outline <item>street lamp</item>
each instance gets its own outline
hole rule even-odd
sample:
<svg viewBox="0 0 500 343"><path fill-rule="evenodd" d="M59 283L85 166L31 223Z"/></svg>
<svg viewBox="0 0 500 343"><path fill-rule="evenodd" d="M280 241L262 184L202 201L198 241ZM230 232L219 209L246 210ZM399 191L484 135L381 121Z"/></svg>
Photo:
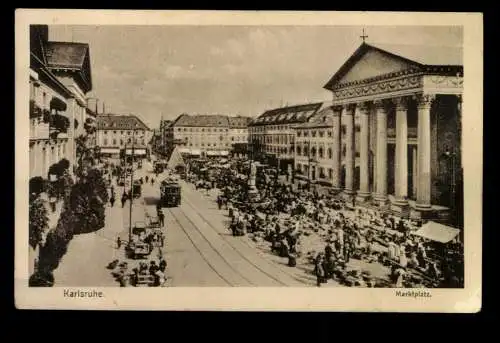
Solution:
<svg viewBox="0 0 500 343"><path fill-rule="evenodd" d="M133 181L134 175L134 159L135 137L135 130L132 131L131 154L132 160L130 174L130 184L129 215L129 243L131 243L132 237L132 205L134 193ZM127 144L125 144L125 160L127 157ZM125 187L125 182L124 184L124 189Z"/></svg>

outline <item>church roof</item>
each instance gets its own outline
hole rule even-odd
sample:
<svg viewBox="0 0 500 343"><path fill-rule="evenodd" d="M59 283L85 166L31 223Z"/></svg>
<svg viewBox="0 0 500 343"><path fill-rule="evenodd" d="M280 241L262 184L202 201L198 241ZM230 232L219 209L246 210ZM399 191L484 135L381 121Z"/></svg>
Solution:
<svg viewBox="0 0 500 343"><path fill-rule="evenodd" d="M324 87L325 89L332 90L347 73L369 52L377 53L391 59L401 67L404 63L408 70L434 70L438 67L452 67L450 68L445 68L453 71L457 68L463 68L463 51L461 47L439 46L413 45L374 44L362 43L346 62L337 71Z"/></svg>

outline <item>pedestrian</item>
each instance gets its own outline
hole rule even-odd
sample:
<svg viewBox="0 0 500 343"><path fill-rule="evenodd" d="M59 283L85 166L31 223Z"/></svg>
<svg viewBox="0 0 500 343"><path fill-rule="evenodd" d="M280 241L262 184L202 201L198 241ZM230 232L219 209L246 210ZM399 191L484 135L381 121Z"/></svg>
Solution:
<svg viewBox="0 0 500 343"><path fill-rule="evenodd" d="M122 242L121 241L120 237L117 237L117 249L120 249L121 247Z"/></svg>
<svg viewBox="0 0 500 343"><path fill-rule="evenodd" d="M112 194L110 199L110 203L111 207L113 207L115 202L114 194Z"/></svg>
<svg viewBox="0 0 500 343"><path fill-rule="evenodd" d="M122 208L124 208L127 198L126 194L124 193L123 193L121 198Z"/></svg>
<svg viewBox="0 0 500 343"><path fill-rule="evenodd" d="M149 178L146 174L145 178L145 182L148 183L149 179Z"/></svg>
<svg viewBox="0 0 500 343"><path fill-rule="evenodd" d="M154 184L154 180L155 182L154 178L151 178L151 184L153 187Z"/></svg>
<svg viewBox="0 0 500 343"><path fill-rule="evenodd" d="M160 211L158 214L159 221L161 226L163 227L164 225L164 216L163 212Z"/></svg>
<svg viewBox="0 0 500 343"><path fill-rule="evenodd" d="M165 273L167 267L167 263L165 259L161 258L160 262L159 263L159 270L164 273Z"/></svg>

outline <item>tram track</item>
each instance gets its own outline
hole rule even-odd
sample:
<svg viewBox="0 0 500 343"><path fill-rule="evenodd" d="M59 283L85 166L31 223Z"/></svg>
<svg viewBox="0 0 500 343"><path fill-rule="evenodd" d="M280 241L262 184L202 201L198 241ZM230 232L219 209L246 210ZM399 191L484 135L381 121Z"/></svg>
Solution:
<svg viewBox="0 0 500 343"><path fill-rule="evenodd" d="M231 265L210 242L206 237L201 234L199 229L196 226L189 218L181 208L169 208L168 211L192 244L203 259L209 266L224 282L233 287L242 286L240 280L236 280L240 278L250 285L248 286L253 286L253 284ZM214 257L224 264L224 268L228 268L233 274L238 276L238 278L234 278L219 270L213 261ZM208 251L204 251L199 247L200 243L206 243L211 251L216 254L216 256L208 257ZM201 242L194 237L193 232L196 232L202 240ZM186 224L190 226L192 233L187 231ZM180 212L184 218L180 219L179 213L175 212Z"/></svg>
<svg viewBox="0 0 500 343"><path fill-rule="evenodd" d="M253 252L255 252L263 262L263 263L269 267L267 271L250 259L233 245L235 242L224 237L214 226L207 218L198 212L192 202L185 197L183 197L183 201L187 202L188 206L192 208L194 213L208 226L220 237L240 256L255 268L270 278L274 280L278 283L283 286L303 286L307 285L307 282L298 278L298 277L283 270L279 268L272 263L259 251L245 241L243 240L238 240L238 242L245 246ZM292 279L299 284L297 285L289 284L284 282L280 279L275 276L269 269L271 269L275 272L283 274L287 277Z"/></svg>

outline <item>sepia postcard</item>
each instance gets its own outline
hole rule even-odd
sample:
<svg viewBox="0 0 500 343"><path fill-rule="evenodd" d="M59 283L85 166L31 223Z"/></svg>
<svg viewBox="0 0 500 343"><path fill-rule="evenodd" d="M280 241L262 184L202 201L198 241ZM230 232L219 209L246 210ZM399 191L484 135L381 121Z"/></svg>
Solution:
<svg viewBox="0 0 500 343"><path fill-rule="evenodd" d="M481 310L482 249L482 164L483 26L481 13L202 11L68 10L18 9L16 13L16 121L15 304L20 309L177 310L397 312L477 312Z"/></svg>

